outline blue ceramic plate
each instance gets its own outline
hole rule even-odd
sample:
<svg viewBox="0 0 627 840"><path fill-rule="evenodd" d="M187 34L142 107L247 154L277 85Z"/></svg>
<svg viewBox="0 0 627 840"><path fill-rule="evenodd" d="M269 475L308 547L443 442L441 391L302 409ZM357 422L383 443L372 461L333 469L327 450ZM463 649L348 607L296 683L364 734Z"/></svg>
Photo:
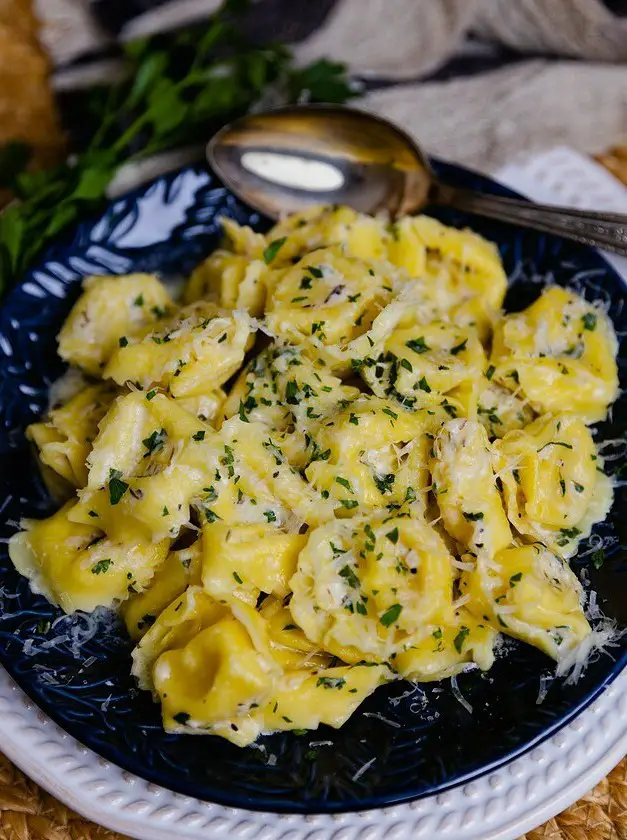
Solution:
<svg viewBox="0 0 627 840"><path fill-rule="evenodd" d="M36 595L12 568L5 544L21 516L43 516L51 511L51 503L24 440L23 429L45 408L48 387L63 370L56 356L55 337L86 275L146 271L168 277L185 275L215 247L220 233L218 218L225 214L261 229L265 223L201 168L189 168L164 177L112 204L101 218L81 224L70 239L55 247L7 298L0 313L0 560L0 660L25 691L64 729L107 759L151 781L179 792L228 805L275 811L338 811L387 805L445 789L507 761L555 731L592 700L627 661L627 643L613 649L614 658L601 655L574 687L553 680L542 703L537 703L540 686L553 672L552 662L533 648L512 642L488 674L468 673L458 677L460 690L473 709L472 715L454 696L449 682L416 688L402 682L378 690L339 732L325 727L306 735L281 734L264 738L256 748L240 749L218 738L165 735L161 727L159 711L147 692L138 692L130 675L130 643L109 613L65 617ZM498 244L511 282L506 307L518 310L532 301L546 280L569 286L590 297L605 297L619 333L627 331L626 287L596 252L553 238L456 213L435 213L448 224L468 225ZM626 517L619 514L625 503L625 490L619 489L611 518L597 530L610 546L602 569L591 568L590 554L574 564L600 593L606 613L624 622L627 605ZM452 166L439 164L440 174L453 183L505 195L509 192L483 177ZM627 419L627 398L614 408L613 420L598 431L603 438L623 438ZM617 446L610 464L614 472L626 469L625 447Z"/></svg>

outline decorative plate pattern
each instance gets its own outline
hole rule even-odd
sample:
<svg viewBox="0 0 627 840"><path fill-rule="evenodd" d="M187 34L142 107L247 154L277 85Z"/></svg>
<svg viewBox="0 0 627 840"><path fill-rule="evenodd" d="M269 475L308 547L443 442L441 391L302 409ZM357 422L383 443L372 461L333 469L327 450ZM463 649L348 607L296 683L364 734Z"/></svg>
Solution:
<svg viewBox="0 0 627 840"><path fill-rule="evenodd" d="M593 699L627 662L627 641L616 647L614 658L600 657L574 687L550 679L552 664L534 648L510 642L489 674L467 673L458 678L460 690L473 707L472 715L456 700L447 684L412 687L400 682L379 690L340 731L324 728L304 736L285 734L266 737L255 748L239 749L219 739L166 735L161 728L158 708L147 693L137 691L130 676L129 644L109 612L65 617L30 590L9 564L5 543L21 516L42 516L51 506L24 441L23 428L45 407L48 386L61 373L54 338L86 275L151 270L172 281L188 273L218 241L220 216L226 214L260 227L263 223L202 168L189 168L162 178L112 204L102 218L81 224L71 239L56 246L8 297L0 314L0 660L17 682L55 722L107 760L170 790L235 807L293 812L336 811L385 806L446 789L494 768L551 735ZM603 297L620 333L626 331L625 290L619 278L596 253L561 240L474 218L471 227L499 244L510 279L507 307L520 309L534 298L545 281L568 285L589 296ZM625 501L625 489L619 488L612 517L597 530L609 550L602 570L589 569L589 555L576 563L604 599L604 611L624 622L627 598L626 526L617 513ZM625 469L627 400L624 396L598 434L620 442L608 450L613 470ZM441 175L458 184L507 194L506 190L470 172L441 163ZM446 223L471 224L470 218L458 213L436 213ZM537 703L541 679L549 687L542 704Z"/></svg>

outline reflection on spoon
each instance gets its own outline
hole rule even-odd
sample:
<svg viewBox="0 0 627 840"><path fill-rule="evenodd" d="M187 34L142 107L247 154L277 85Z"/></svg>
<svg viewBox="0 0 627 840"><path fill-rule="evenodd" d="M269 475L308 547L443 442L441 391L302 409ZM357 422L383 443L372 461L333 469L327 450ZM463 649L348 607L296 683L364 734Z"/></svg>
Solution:
<svg viewBox="0 0 627 840"><path fill-rule="evenodd" d="M242 154L240 161L242 167L251 173L267 181L290 188L296 188L316 192L330 192L341 188L344 183L344 174L332 164L319 160L315 160L294 155L260 151L247 151Z"/></svg>

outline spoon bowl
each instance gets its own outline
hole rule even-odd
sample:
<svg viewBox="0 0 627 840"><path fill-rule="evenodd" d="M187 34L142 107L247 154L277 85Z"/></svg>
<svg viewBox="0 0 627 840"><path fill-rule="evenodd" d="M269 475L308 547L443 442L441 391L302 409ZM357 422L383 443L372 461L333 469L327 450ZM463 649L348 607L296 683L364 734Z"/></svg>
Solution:
<svg viewBox="0 0 627 840"><path fill-rule="evenodd" d="M307 105L286 107L245 116L221 129L207 145L207 156L211 166L225 184L243 201L273 219L317 205L331 204L346 205L367 214L387 213L390 218L416 213L428 204L447 206L571 239L627 256L627 216L548 206L461 189L438 181L428 159L416 141L398 127L383 118L352 108L330 105Z"/></svg>
<svg viewBox="0 0 627 840"><path fill-rule="evenodd" d="M246 116L223 128L210 142L207 150L210 163L218 175L242 199L273 219L319 204L345 204L370 215L385 210L393 216L409 213L428 200L428 194L435 178L427 158L408 135L384 119L353 109L332 106L315 105L303 107L295 106Z"/></svg>

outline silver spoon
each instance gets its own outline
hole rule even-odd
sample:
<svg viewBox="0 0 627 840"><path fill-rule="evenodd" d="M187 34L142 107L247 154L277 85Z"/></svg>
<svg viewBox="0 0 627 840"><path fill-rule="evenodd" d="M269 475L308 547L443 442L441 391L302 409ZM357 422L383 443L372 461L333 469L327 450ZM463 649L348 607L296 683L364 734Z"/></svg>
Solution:
<svg viewBox="0 0 627 840"><path fill-rule="evenodd" d="M207 145L207 157L213 169L228 187L245 202L273 219L318 204L345 204L365 213L388 212L391 217L416 213L428 204L442 205L557 235L627 256L627 215L593 212L535 204L463 189L440 182L418 144L399 128L382 118L348 107L325 105L306 105L286 107L246 116L222 128Z"/></svg>

